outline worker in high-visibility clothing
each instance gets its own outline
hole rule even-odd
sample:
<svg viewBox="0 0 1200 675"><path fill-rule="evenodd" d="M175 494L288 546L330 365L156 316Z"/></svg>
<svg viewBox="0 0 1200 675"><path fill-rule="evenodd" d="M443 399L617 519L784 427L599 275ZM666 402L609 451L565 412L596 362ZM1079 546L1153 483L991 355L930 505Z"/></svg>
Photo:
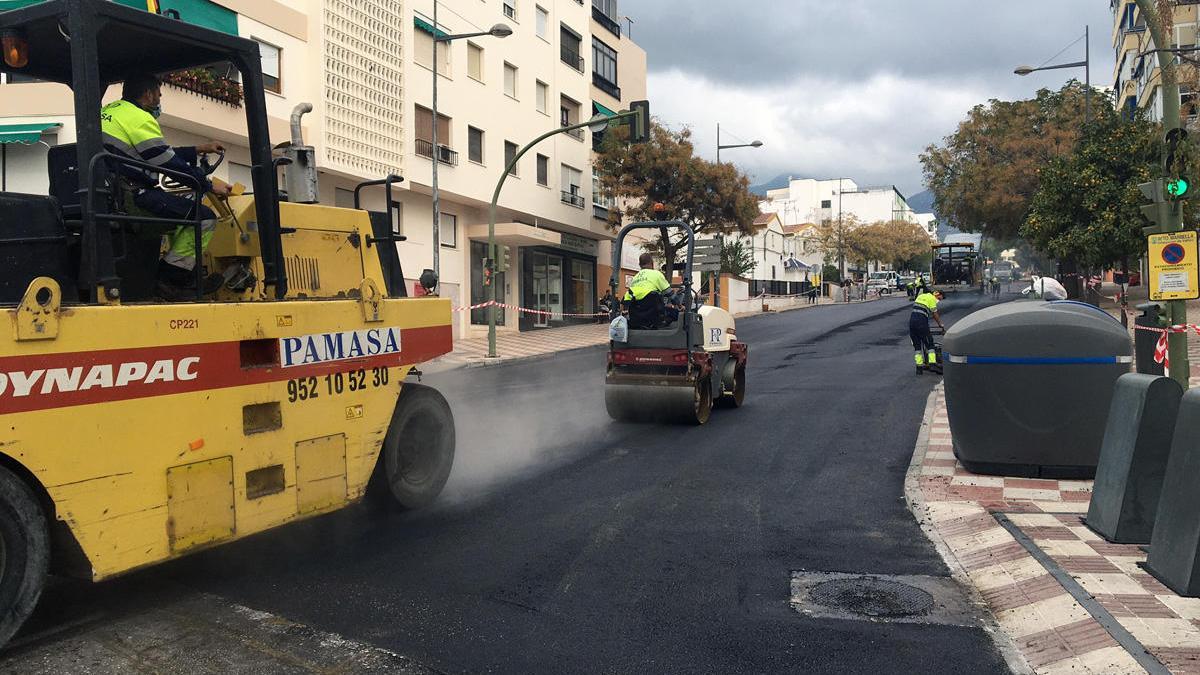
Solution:
<svg viewBox="0 0 1200 675"><path fill-rule="evenodd" d="M662 322L664 311L663 301L665 292L670 288L670 284L662 272L654 268L654 260L651 253L643 253L639 258L640 270L630 282L623 300L629 315L630 328L641 329L655 329ZM642 302L653 294L652 302Z"/></svg>
<svg viewBox="0 0 1200 675"><path fill-rule="evenodd" d="M918 293L910 314L909 327L910 337L915 350L915 362L918 372L925 367L933 368L939 366L934 348L934 343L929 324L930 319L934 320L944 333L945 328L941 320L937 304L945 297L941 291L927 292Z"/></svg>
<svg viewBox="0 0 1200 675"><path fill-rule="evenodd" d="M214 185L196 164L199 155L225 151L219 142L209 142L193 147L172 147L164 140L158 119L161 109L161 82L151 74L130 76L123 84L122 98L103 107L101 111L101 130L106 150L165 169L173 170L193 176L205 191L220 196L228 196L231 186L224 184ZM157 272L160 294L169 300L195 293L195 267L198 255L206 249L215 231L216 216L206 205L197 205L191 193L169 194L158 187L158 173L121 165L117 168L120 179L131 192L134 205L159 217L177 219L192 219L194 209L199 207L202 233L201 239L202 251L196 252L194 227L180 226L169 235L169 248L161 260ZM223 281L219 274L204 277L202 290L206 295L215 292Z"/></svg>

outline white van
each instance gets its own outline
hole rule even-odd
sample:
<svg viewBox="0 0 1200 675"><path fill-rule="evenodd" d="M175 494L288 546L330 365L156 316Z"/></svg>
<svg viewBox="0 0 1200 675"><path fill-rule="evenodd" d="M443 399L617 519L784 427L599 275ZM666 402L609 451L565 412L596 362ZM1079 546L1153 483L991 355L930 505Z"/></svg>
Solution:
<svg viewBox="0 0 1200 675"><path fill-rule="evenodd" d="M866 286L868 293L874 291L880 294L889 294L898 289L897 281L898 283L899 276L897 271L885 271L871 272L868 277Z"/></svg>

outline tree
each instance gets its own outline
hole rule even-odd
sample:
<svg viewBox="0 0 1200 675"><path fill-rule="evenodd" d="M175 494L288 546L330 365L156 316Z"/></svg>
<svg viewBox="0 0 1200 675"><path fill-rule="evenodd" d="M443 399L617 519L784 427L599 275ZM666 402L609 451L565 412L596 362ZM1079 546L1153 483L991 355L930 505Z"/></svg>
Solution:
<svg viewBox="0 0 1200 675"><path fill-rule="evenodd" d="M1144 243L1141 228L1149 224L1140 213L1139 207L1145 201L1136 185L1156 176L1159 145L1157 128L1140 115L1125 120L1109 106L1095 106L1092 125L1074 153L1052 160L1041 173L1041 186L1032 200L1028 219L1020 231L1034 246L1060 260L1073 260L1088 267L1102 267L1142 250Z"/></svg>
<svg viewBox="0 0 1200 675"><path fill-rule="evenodd" d="M826 256L827 261L837 263L839 281L844 276L845 262L848 258L853 260L858 251L854 248L855 242L852 233L862 225L853 214L846 214L838 219L822 222L817 229L817 239L820 249Z"/></svg>
<svg viewBox="0 0 1200 675"><path fill-rule="evenodd" d="M676 133L652 122L649 142L636 144L628 143L628 127L616 127L607 132L595 159L595 167L600 176L601 189L622 204L622 213L610 209L608 224L614 231L620 227L623 217L636 221L657 220L660 214L653 209L656 204L663 204L666 217L687 222L698 235L754 234L754 219L759 215L758 198L749 191L749 178L737 171L733 164L709 162L695 156L689 128ZM666 243L670 251L657 250L673 260L677 241ZM650 247L662 247L662 241Z"/></svg>
<svg viewBox="0 0 1200 675"><path fill-rule="evenodd" d="M753 249L748 247L739 239L726 239L721 249L721 272L735 276L743 277L755 267L754 253Z"/></svg>
<svg viewBox="0 0 1200 675"><path fill-rule="evenodd" d="M1028 213L1031 200L1041 184L1040 171L1048 163L1072 152L1084 126L1084 87L1074 80L1058 91L1040 90L1034 99L1015 101L992 100L987 104L974 107L952 135L945 138L942 145L929 145L921 156L926 183L933 192L936 213L963 231L984 233L988 238L1007 240L1016 236ZM1093 92L1093 111L1103 108L1104 95Z"/></svg>

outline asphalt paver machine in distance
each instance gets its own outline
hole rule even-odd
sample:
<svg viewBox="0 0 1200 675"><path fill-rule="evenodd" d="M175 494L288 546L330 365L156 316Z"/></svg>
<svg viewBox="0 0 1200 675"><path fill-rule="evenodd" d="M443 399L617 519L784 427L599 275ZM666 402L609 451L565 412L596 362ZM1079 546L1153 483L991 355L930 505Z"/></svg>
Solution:
<svg viewBox="0 0 1200 675"><path fill-rule="evenodd" d="M743 404L746 390L747 345L736 338L735 322L729 312L718 307L702 306L692 284L695 238L692 227L681 221L631 223L621 230L613 246L613 275L610 284L614 297L618 297L618 276L621 272L622 250L627 236L634 231L655 230L666 244L672 235L683 238L671 248L682 250L685 259L668 267L666 274L670 281L675 272L681 272L680 283L672 284L672 291L682 290L678 319L647 329L630 325L626 342L610 341L606 378L605 403L608 414L617 421L676 421L700 425L707 422L714 405L737 408ZM662 302L658 294L650 294L650 302Z"/></svg>
<svg viewBox="0 0 1200 675"><path fill-rule="evenodd" d="M452 350L450 299L434 297L407 298L390 215L316 203L316 167L301 161L285 167L288 185L311 185L312 196L281 195L271 145L259 49L254 41L106 0L49 0L0 13L0 70L71 87L77 142L51 149L50 195L0 193L0 310L8 327L0 337L0 645L8 641L36 605L48 572L97 581L343 507L368 495L405 508L418 508L437 498L452 468L455 438L451 410L437 390L405 380L416 365ZM108 87L140 72L164 73L229 62L240 72L253 190L224 198L207 193L195 178L103 151L100 107ZM215 297L156 299L153 285L164 233L192 227L200 250L200 220L159 218L128 206L113 175L118 164L173 177L220 215L203 266L226 281ZM398 176L364 182L358 188L389 189ZM293 131L293 157L312 157Z"/></svg>

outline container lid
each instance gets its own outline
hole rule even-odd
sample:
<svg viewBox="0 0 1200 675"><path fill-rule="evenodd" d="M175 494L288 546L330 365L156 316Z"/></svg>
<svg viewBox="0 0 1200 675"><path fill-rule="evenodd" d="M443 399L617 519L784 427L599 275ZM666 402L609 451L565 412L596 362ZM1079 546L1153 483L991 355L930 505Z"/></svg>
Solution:
<svg viewBox="0 0 1200 675"><path fill-rule="evenodd" d="M1041 358L1052 364L1059 358L1064 363L1089 363L1088 359L1132 355L1132 345L1128 332L1119 322L1106 312L1086 303L1071 301L1044 302L1040 301L1019 301L988 307L975 312L957 322L948 330L942 344L947 355L993 357L1004 359Z"/></svg>

